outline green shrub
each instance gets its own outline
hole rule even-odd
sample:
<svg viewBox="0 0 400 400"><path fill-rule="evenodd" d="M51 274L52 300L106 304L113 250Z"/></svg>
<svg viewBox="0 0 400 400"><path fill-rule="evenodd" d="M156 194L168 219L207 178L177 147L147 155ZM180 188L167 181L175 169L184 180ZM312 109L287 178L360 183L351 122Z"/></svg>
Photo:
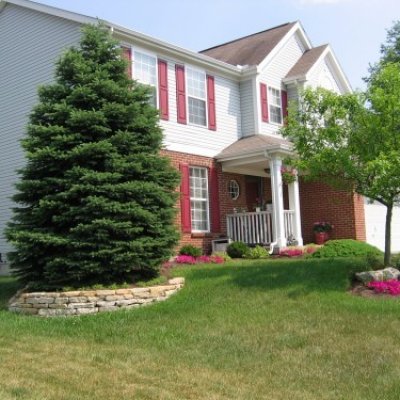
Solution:
<svg viewBox="0 0 400 400"><path fill-rule="evenodd" d="M342 239L340 240L331 240L325 243L326 244L317 250L317 251L313 253L311 257L316 258L325 258L348 257L369 257L375 256L378 257L382 256L382 252L377 248L364 242L358 241L351 239Z"/></svg>
<svg viewBox="0 0 400 400"><path fill-rule="evenodd" d="M374 253L367 253L367 255L365 257L367 268L367 270L376 270L384 268L384 259L383 255L378 255Z"/></svg>
<svg viewBox="0 0 400 400"><path fill-rule="evenodd" d="M221 251L219 252L215 252L211 255L213 256L222 258L224 261L225 262L230 261L231 259L231 257L225 252Z"/></svg>
<svg viewBox="0 0 400 400"><path fill-rule="evenodd" d="M179 249L179 254L181 255L185 255L194 257L198 257L202 255L202 249L199 248L189 244L181 247L180 251Z"/></svg>
<svg viewBox="0 0 400 400"><path fill-rule="evenodd" d="M269 257L269 253L268 252L264 247L257 245L257 246L253 248L249 248L246 254L245 253L245 258L256 259L260 259Z"/></svg>
<svg viewBox="0 0 400 400"><path fill-rule="evenodd" d="M239 242L233 242L228 245L227 250L227 254L232 258L243 258L247 253L249 249L247 245L245 243L241 242L237 241Z"/></svg>
<svg viewBox="0 0 400 400"><path fill-rule="evenodd" d="M392 266L398 269L400 269L400 253L396 254L394 254L392 255L391 264Z"/></svg>

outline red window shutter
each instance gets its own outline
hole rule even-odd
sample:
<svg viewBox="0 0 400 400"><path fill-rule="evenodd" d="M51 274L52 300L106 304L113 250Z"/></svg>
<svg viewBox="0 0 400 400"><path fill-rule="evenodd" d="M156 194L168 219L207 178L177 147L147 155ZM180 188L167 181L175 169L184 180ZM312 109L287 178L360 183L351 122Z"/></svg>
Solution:
<svg viewBox="0 0 400 400"><path fill-rule="evenodd" d="M122 55L124 59L128 61L128 65L126 70L127 74L130 79L132 78L132 53L131 48L127 47L122 47Z"/></svg>
<svg viewBox="0 0 400 400"><path fill-rule="evenodd" d="M287 91L282 90L281 93L282 111L282 113L285 125L287 123L288 109L288 102Z"/></svg>
<svg viewBox="0 0 400 400"><path fill-rule="evenodd" d="M208 108L208 126L209 130L216 130L216 114L215 93L215 86L214 77L212 76L207 75L207 86Z"/></svg>
<svg viewBox="0 0 400 400"><path fill-rule="evenodd" d="M181 179L181 222L182 232L186 233L190 233L192 229L191 228L191 216L190 193L189 170L189 165L184 163L180 163Z"/></svg>
<svg viewBox="0 0 400 400"><path fill-rule="evenodd" d="M214 167L210 167L210 181L211 197L210 195L211 203L211 231L214 233L218 233L221 231L220 214L219 190L218 175L218 170Z"/></svg>
<svg viewBox="0 0 400 400"><path fill-rule="evenodd" d="M159 98L160 118L164 120L169 120L168 92L168 66L167 62L162 60L158 60L158 68Z"/></svg>
<svg viewBox="0 0 400 400"><path fill-rule="evenodd" d="M261 111L262 121L264 122L268 122L269 120L268 106L267 89L267 85L263 83L260 83L260 95L261 107Z"/></svg>
<svg viewBox="0 0 400 400"><path fill-rule="evenodd" d="M177 94L176 92L177 100L177 122L182 124L186 124L187 117L186 116L186 104L185 81L185 71L183 65L176 65L176 88Z"/></svg>

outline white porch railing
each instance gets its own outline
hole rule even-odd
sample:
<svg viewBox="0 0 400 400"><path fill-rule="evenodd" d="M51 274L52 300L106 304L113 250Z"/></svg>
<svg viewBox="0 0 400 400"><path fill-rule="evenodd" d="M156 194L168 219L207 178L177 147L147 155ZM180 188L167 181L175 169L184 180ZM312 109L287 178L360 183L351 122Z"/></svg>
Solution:
<svg viewBox="0 0 400 400"><path fill-rule="evenodd" d="M271 211L262 211L258 212L235 213L227 215L227 235L234 241L241 241L248 244L262 244L266 245L273 242L273 219ZM286 238L293 236L294 230L294 211L290 210L284 210L284 218L285 234Z"/></svg>
<svg viewBox="0 0 400 400"><path fill-rule="evenodd" d="M286 239L295 237L294 232L294 222L295 214L294 210L285 210L284 213L284 221L285 235Z"/></svg>

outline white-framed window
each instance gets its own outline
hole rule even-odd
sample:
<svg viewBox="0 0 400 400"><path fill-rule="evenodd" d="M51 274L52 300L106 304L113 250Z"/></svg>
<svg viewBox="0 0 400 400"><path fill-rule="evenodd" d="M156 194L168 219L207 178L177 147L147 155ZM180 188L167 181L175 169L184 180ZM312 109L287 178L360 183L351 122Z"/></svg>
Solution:
<svg viewBox="0 0 400 400"><path fill-rule="evenodd" d="M157 71L157 57L153 55L135 49L133 52L133 78L139 82L146 85L150 86L151 90L150 104L157 108L157 84L158 80Z"/></svg>
<svg viewBox="0 0 400 400"><path fill-rule="evenodd" d="M240 194L240 188L238 182L235 180L230 180L228 186L228 191L229 195L232 200L237 200Z"/></svg>
<svg viewBox="0 0 400 400"><path fill-rule="evenodd" d="M207 117L206 86L206 72L188 67L186 69L187 104L188 108L189 123L192 124L202 126L207 126Z"/></svg>
<svg viewBox="0 0 400 400"><path fill-rule="evenodd" d="M210 228L209 213L209 203L208 180L208 173L207 168L199 167L189 167L190 173L189 177L190 189L191 216L192 228L192 232L209 232Z"/></svg>
<svg viewBox="0 0 400 400"><path fill-rule="evenodd" d="M282 113L282 106L281 91L277 89L270 87L268 89L269 104L269 108L270 122L278 124L282 124L283 120Z"/></svg>

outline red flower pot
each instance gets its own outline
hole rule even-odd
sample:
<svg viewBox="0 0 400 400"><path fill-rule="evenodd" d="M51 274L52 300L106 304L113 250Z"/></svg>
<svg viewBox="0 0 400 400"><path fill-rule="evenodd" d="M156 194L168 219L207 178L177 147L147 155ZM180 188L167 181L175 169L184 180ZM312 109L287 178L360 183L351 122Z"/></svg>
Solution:
<svg viewBox="0 0 400 400"><path fill-rule="evenodd" d="M329 233L327 232L314 232L315 238L315 243L319 245L320 245L324 244L328 239L329 241Z"/></svg>

